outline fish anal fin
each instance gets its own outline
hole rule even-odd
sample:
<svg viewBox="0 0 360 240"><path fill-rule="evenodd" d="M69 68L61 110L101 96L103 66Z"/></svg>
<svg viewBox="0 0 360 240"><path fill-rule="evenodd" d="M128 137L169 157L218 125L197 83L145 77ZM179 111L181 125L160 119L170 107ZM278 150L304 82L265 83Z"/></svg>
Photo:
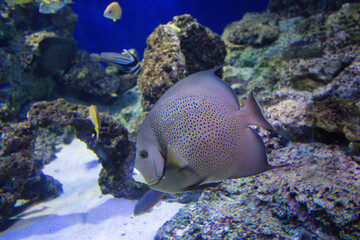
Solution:
<svg viewBox="0 0 360 240"><path fill-rule="evenodd" d="M235 173L232 174L229 179L236 178L245 177L259 174L266 171L276 168L268 164L265 146L262 140L258 134L254 130L250 128L246 128L243 145L242 150L241 156L239 156L238 163L238 167Z"/></svg>
<svg viewBox="0 0 360 240"><path fill-rule="evenodd" d="M145 195L141 197L135 206L134 211L134 216L137 216L142 214L151 212L153 207L161 200L164 195L164 193L159 191L153 190L148 191Z"/></svg>
<svg viewBox="0 0 360 240"><path fill-rule="evenodd" d="M186 161L179 156L172 150L170 146L168 146L167 149L167 162L169 167L173 167L181 169L187 166L189 164Z"/></svg>
<svg viewBox="0 0 360 240"><path fill-rule="evenodd" d="M248 120L249 120L248 124L251 125L255 125L269 130L273 130L273 126L267 121L263 115L262 110L259 104L255 98L253 92L253 90L251 90L246 101L245 105L240 112L241 114L245 114L246 115Z"/></svg>

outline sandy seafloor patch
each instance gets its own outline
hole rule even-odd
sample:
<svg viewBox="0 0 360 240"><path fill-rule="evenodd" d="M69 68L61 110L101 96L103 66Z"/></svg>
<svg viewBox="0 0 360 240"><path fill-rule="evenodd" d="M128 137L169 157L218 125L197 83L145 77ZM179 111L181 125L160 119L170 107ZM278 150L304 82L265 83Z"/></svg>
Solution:
<svg viewBox="0 0 360 240"><path fill-rule="evenodd" d="M8 240L29 239L43 240L58 239L97 240L106 239L153 239L158 229L168 220L177 213L179 209L184 205L180 204L163 202L150 213L135 217L131 214L137 201L133 201L125 199L116 199L109 195L102 195L97 183L99 172L101 167L97 160L97 156L91 151L87 149L85 144L76 138L70 145L65 145L57 155L57 159L44 168L44 173L58 179L63 185L64 193L58 198L31 206L23 213L19 221L18 221L8 229L0 234L0 239Z"/></svg>

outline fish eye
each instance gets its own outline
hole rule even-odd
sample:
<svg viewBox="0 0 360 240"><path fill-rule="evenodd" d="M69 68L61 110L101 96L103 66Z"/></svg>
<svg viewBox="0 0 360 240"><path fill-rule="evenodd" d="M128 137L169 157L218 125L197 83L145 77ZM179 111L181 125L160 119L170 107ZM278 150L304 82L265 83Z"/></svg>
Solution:
<svg viewBox="0 0 360 240"><path fill-rule="evenodd" d="M108 13L111 14L111 10L110 9Z"/></svg>
<svg viewBox="0 0 360 240"><path fill-rule="evenodd" d="M143 159L146 159L148 156L148 152L144 150L143 149L140 153L140 157Z"/></svg>

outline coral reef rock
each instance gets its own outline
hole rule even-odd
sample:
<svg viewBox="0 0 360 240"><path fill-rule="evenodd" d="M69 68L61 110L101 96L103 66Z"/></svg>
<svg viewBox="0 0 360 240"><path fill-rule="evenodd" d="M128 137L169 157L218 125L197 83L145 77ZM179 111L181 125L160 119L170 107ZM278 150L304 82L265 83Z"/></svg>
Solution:
<svg viewBox="0 0 360 240"><path fill-rule="evenodd" d="M17 202L21 200L26 202L39 201L60 195L62 191L61 183L49 176L43 174L41 170L43 165L41 161L36 160L34 154L35 134L33 133L34 129L31 125L25 122L20 123L6 124L4 123L0 124L0 132L1 136L0 141L1 148L0 153L0 229L7 219L17 210L14 207Z"/></svg>
<svg viewBox="0 0 360 240"><path fill-rule="evenodd" d="M304 0L300 1L296 0L270 0L269 2L268 9L272 12L279 14L283 16L291 17L300 15L308 17L312 15L325 12L338 10L344 3L352 2L356 2L356 0Z"/></svg>
<svg viewBox="0 0 360 240"><path fill-rule="evenodd" d="M271 13L250 13L241 20L228 25L224 31L222 38L226 44L228 53L226 57L226 62L236 61L233 65L224 67L223 79L233 86L241 101L245 100L248 90L255 88L256 96L272 124L280 135L288 140L306 142L318 141L328 144L337 144L345 146L356 146L359 141L360 133L360 84L359 80L360 70L360 49L358 45L359 19L360 3L346 3L337 11L314 15L307 18L303 17L287 18ZM239 44L232 42L231 35L239 26L251 23L257 17L262 24L266 22L279 30L279 36L273 43L260 47L249 44Z"/></svg>
<svg viewBox="0 0 360 240"><path fill-rule="evenodd" d="M258 47L270 44L276 40L279 36L279 31L275 24L276 19L276 15L268 13L264 14L260 13L251 14L247 13L243 17L241 21L232 23L232 27L227 27L227 29L231 28L231 32L225 32L224 34L230 43L241 45L244 44L248 44L253 46Z"/></svg>
<svg viewBox="0 0 360 240"><path fill-rule="evenodd" d="M39 51L38 45L44 37L50 36L71 39L73 33L77 22L77 16L68 5L53 14L42 14L38 12L38 2L23 4L8 5L4 0L0 0L0 7L0 75L1 83L9 86L1 89L0 106L0 118L5 121L13 120L15 117L21 121L25 119L25 115L31 102L42 100L52 100L60 88L56 88L56 82L52 76L42 77L37 77L37 70Z"/></svg>
<svg viewBox="0 0 360 240"><path fill-rule="evenodd" d="M54 133L63 131L62 128L71 127L75 130L76 137L85 142L89 149L93 150L99 158L103 168L100 173L99 185L103 194L111 194L117 197L122 197L132 199L139 198L149 187L135 182L132 177L133 151L134 145L128 139L126 129L117 123L108 115L100 114L101 124L99 141L96 141L94 134L94 127L89 118L88 107L81 105L68 103L63 98L58 100L49 102L39 102L33 105L28 114L29 121L34 128L42 128Z"/></svg>
<svg viewBox="0 0 360 240"><path fill-rule="evenodd" d="M136 73L123 74L121 75L117 73L116 68L112 68L111 67L112 71L106 71L100 63L91 61L88 53L84 51L80 51L79 57L78 55L77 60L73 67L63 76L58 79L63 84L70 90L77 90L80 94L85 94L91 98L95 98L100 101L105 101L111 98L110 94L119 94L124 92L132 87L136 84L137 77Z"/></svg>
<svg viewBox="0 0 360 240"><path fill-rule="evenodd" d="M229 180L216 187L204 190L198 202L190 204L183 208L159 230L155 239L262 239L266 238L289 239L360 239L360 194L358 190L360 186L360 167L352 158L337 147L328 146L321 144L308 144L294 143L286 147L273 150L269 155L269 162L290 162L289 166L266 172L256 176L234 180Z"/></svg>
<svg viewBox="0 0 360 240"><path fill-rule="evenodd" d="M189 15L185 14L180 16L175 16L172 21L165 25L159 25L147 39L147 48L145 49L143 62L142 73L139 77L138 82L139 87L142 94L142 104L147 111L165 91L179 80L193 73L204 70L210 69L216 66L223 64L225 56L225 46L223 42L217 34L212 32L209 28L205 27L197 22L198 21Z"/></svg>

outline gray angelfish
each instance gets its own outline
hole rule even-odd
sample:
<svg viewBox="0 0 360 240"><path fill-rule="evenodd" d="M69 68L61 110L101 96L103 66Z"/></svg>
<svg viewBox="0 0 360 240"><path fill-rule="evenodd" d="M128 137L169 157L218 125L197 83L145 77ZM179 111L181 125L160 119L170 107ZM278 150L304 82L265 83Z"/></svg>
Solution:
<svg viewBox="0 0 360 240"><path fill-rule="evenodd" d="M229 85L215 75L215 72L223 66L191 75L183 79L171 87L156 103L143 122L138 132L136 146L136 157L134 173L134 179L147 184L151 188L161 192L174 193L203 188L217 184L223 180L251 176L276 168L268 164L264 143L259 136L249 125L254 125L270 130L274 127L264 118L261 108L254 97L252 90L249 94L245 105L241 110L237 97Z"/></svg>

